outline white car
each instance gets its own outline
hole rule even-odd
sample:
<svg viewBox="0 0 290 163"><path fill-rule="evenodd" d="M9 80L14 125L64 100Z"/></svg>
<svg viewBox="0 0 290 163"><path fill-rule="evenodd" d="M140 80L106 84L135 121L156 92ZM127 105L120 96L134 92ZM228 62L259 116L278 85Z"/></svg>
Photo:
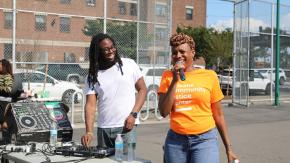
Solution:
<svg viewBox="0 0 290 163"><path fill-rule="evenodd" d="M272 82L267 78L263 77L259 71L255 70L250 70L249 73L249 81L247 85L247 79L246 79L243 81L242 82L236 81L236 88L243 86L241 85L246 85L249 89L250 93L255 92L263 92L267 95L269 95L271 92L271 85L272 83L272 88L274 88L274 83ZM224 92L227 90L232 91L233 78L232 74L233 75L232 69L224 69L221 74L218 75L220 82L221 88L223 91Z"/></svg>
<svg viewBox="0 0 290 163"><path fill-rule="evenodd" d="M147 87L147 90L148 92L152 90L157 91L159 88L160 83L163 71L167 69L167 67L163 66L140 66L141 71L144 77L145 83Z"/></svg>
<svg viewBox="0 0 290 163"><path fill-rule="evenodd" d="M275 69L254 69L260 72L264 77L273 80L271 81L275 81L275 77L276 71ZM280 85L284 85L285 82L287 78L284 70L282 69L280 69L279 72L279 81ZM271 73L272 71L272 75Z"/></svg>
<svg viewBox="0 0 290 163"><path fill-rule="evenodd" d="M18 79L21 79L22 81L23 90L32 90L33 93L37 94L39 99L40 98L39 96L43 96L43 92L45 92L45 98L64 101L62 102L66 103L71 103L72 99L72 95L74 92L78 92L82 93L82 89L81 89L80 85L73 83L65 81L61 81L54 78L48 75L45 75L45 73L39 71L29 70L19 69L14 72L14 76L18 76ZM77 94L76 95L74 101L74 102L78 102L80 101L82 97ZM46 76L46 81L45 79Z"/></svg>

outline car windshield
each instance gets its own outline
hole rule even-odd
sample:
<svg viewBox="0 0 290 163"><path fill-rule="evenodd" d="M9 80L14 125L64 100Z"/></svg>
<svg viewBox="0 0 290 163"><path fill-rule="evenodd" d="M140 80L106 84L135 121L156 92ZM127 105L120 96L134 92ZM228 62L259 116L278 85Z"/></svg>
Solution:
<svg viewBox="0 0 290 163"><path fill-rule="evenodd" d="M39 83L43 83L45 80L45 76L44 74L36 73L17 73L21 78L23 82L28 82ZM46 78L46 82L49 83L53 83L54 81L53 79L48 76Z"/></svg>
<svg viewBox="0 0 290 163"><path fill-rule="evenodd" d="M162 74L165 69L161 68L156 68L158 69L149 69L149 70L146 75L149 76L162 76Z"/></svg>
<svg viewBox="0 0 290 163"><path fill-rule="evenodd" d="M258 70L262 73L266 73L268 71L266 70Z"/></svg>
<svg viewBox="0 0 290 163"><path fill-rule="evenodd" d="M250 75L249 73L250 77L255 78L263 78L263 77L260 72L256 71L250 70Z"/></svg>
<svg viewBox="0 0 290 163"><path fill-rule="evenodd" d="M232 76L232 71L224 70L221 72L222 77L223 76Z"/></svg>

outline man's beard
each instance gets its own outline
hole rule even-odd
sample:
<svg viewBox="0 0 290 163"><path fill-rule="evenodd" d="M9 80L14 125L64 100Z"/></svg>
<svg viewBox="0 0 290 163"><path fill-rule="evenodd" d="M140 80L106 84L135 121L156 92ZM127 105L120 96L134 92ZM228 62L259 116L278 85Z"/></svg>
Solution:
<svg viewBox="0 0 290 163"><path fill-rule="evenodd" d="M99 61L99 69L101 70L105 70L113 66L117 62L116 55L113 60L110 60L102 56L101 57Z"/></svg>

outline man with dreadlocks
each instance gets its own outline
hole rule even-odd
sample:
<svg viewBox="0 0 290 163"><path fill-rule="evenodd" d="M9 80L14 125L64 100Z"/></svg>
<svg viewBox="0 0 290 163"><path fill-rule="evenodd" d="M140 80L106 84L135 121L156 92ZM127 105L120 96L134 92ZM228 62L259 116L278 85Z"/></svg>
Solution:
<svg viewBox="0 0 290 163"><path fill-rule="evenodd" d="M89 58L90 62L89 73L86 82L84 91L86 95L85 114L86 133L82 136L81 141L84 146L88 147L94 135L94 126L96 106L97 104L98 116L98 125L97 136L98 146L105 147L114 147L117 134L123 134L127 135L132 131L135 135L136 130L135 125L140 123L137 115L145 101L146 95L146 86L140 70L137 64L132 59L124 58L120 58L117 51L115 41L107 34L100 33L92 37L89 52ZM137 90L137 97L135 97L135 90Z"/></svg>

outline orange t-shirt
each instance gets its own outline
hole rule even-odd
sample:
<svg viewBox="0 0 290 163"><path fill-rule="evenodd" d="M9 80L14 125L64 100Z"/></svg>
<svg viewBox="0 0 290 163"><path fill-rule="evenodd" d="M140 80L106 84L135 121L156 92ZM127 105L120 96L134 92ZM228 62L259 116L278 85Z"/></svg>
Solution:
<svg viewBox="0 0 290 163"><path fill-rule="evenodd" d="M170 114L170 128L177 133L182 134L198 134L203 133L215 127L215 123L213 117L212 118L211 104L220 101L224 97L220 88L219 81L217 75L214 71L210 70L202 69L198 69L190 72L185 72L186 81L179 80L176 87L175 94L175 101ZM164 71L162 75L160 86L158 93L166 93L169 87L172 80L172 71Z"/></svg>

